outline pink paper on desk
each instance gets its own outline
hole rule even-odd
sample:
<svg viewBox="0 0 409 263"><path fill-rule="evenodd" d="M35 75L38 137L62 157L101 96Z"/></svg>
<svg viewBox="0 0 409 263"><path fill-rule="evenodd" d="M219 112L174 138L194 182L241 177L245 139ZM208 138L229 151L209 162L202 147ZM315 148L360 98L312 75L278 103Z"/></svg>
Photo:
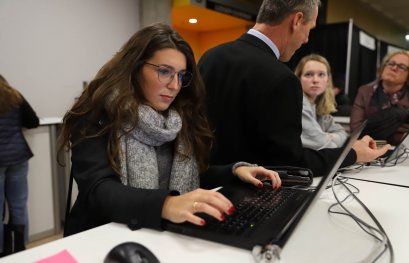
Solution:
<svg viewBox="0 0 409 263"><path fill-rule="evenodd" d="M66 250L64 250L54 255L41 260L34 262L37 263L78 263L78 261L74 259L70 253Z"/></svg>

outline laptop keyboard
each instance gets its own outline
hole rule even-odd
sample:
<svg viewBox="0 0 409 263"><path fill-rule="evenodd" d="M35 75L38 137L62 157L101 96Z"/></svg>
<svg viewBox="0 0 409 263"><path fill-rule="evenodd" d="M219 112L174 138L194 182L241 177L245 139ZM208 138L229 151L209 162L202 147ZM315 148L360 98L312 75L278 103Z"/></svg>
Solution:
<svg viewBox="0 0 409 263"><path fill-rule="evenodd" d="M242 236L246 236L249 234L266 221L278 211L282 210L288 200L295 198L299 198L298 192L288 188L282 188L272 191L270 187L265 187L257 190L253 198L249 198L245 199L238 204L236 204L236 211L231 215L226 217L224 221L211 220L207 222L208 228L215 230L220 233L230 233Z"/></svg>

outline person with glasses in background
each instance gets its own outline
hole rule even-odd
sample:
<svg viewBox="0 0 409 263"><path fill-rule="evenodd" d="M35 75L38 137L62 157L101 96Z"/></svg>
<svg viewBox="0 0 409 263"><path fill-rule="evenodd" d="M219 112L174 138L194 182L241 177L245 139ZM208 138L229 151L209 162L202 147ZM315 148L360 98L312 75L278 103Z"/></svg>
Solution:
<svg viewBox="0 0 409 263"><path fill-rule="evenodd" d="M161 230L164 219L176 223L190 222L199 226L207 224L197 213L205 213L221 221L235 210L233 204L220 193L207 189L225 185L240 180L262 188L262 183L259 179L266 178L272 181L274 188L280 187L281 182L277 173L267 169L241 162L230 165L208 167L209 154L212 143L212 134L208 125L203 105L205 90L196 65L192 49L177 33L166 24L158 23L142 29L131 37L118 53L100 69L95 78L86 88L72 107L65 115L60 138L60 151L66 149L71 150L71 172L78 186L79 193L65 223L64 234L66 236L111 222L127 224L132 230L143 227Z"/></svg>
<svg viewBox="0 0 409 263"><path fill-rule="evenodd" d="M367 125L363 133L371 136L375 139L388 142L393 145L398 144L405 133L409 131L409 51L398 51L387 54L384 58L378 71L378 80L360 87L351 110L350 123L351 130L356 129L364 120L368 119Z"/></svg>
<svg viewBox="0 0 409 263"><path fill-rule="evenodd" d="M340 124L336 123L331 113L336 112L336 108L335 97L333 93L333 85L330 65L326 58L317 54L311 54L302 58L294 70L295 74L300 80L303 91L302 129L301 139L304 147L318 150L328 148L335 148L343 146L348 136L347 132Z"/></svg>

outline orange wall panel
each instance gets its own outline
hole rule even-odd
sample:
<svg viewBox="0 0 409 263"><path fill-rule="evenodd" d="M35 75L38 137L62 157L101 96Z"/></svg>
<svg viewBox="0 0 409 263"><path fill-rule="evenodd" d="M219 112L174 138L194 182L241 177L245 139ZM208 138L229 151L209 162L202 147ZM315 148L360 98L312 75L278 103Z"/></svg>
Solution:
<svg viewBox="0 0 409 263"><path fill-rule="evenodd" d="M235 28L219 30L207 31L198 32L189 30L182 29L175 26L174 29L179 32L179 33L191 46L194 52L195 57L197 62L205 51L220 44L231 41L236 39L248 30L247 26L242 26Z"/></svg>
<svg viewBox="0 0 409 263"><path fill-rule="evenodd" d="M220 44L234 40L241 36L241 35L249 30L246 26L240 26L240 27L228 29L202 32L199 36L200 49L198 52L200 57L207 50Z"/></svg>

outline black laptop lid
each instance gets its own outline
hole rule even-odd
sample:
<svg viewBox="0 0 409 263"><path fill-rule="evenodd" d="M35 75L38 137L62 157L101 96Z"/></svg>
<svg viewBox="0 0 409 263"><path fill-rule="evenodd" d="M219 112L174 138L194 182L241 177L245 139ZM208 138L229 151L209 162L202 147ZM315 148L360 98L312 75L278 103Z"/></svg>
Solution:
<svg viewBox="0 0 409 263"><path fill-rule="evenodd" d="M313 205L318 200L320 196L332 179L336 174L342 163L352 148L353 144L357 141L363 130L366 125L366 120L357 129L352 132L349 138L346 142L343 150L337 160L328 174L322 178L317 187L317 190L314 192L312 197L308 203L304 208L304 211L300 213L295 220L294 224L283 234L279 241L275 242L271 242L274 243L281 247L283 247L295 229L302 217L305 217L311 209L310 209Z"/></svg>
<svg viewBox="0 0 409 263"><path fill-rule="evenodd" d="M409 132L406 132L402 137L401 141L395 146L393 150L390 150L390 151L383 162L384 164L396 160L401 153L403 152L402 150L409 146L409 136L408 138Z"/></svg>
<svg viewBox="0 0 409 263"><path fill-rule="evenodd" d="M319 197L329 183L336 174L342 163L352 148L353 144L357 141L363 130L366 124L366 120L361 126L352 132L344 147L344 149L340 155L330 171L327 176L324 176L317 187L319 191L316 191L314 201L313 199L312 203L318 200Z"/></svg>

